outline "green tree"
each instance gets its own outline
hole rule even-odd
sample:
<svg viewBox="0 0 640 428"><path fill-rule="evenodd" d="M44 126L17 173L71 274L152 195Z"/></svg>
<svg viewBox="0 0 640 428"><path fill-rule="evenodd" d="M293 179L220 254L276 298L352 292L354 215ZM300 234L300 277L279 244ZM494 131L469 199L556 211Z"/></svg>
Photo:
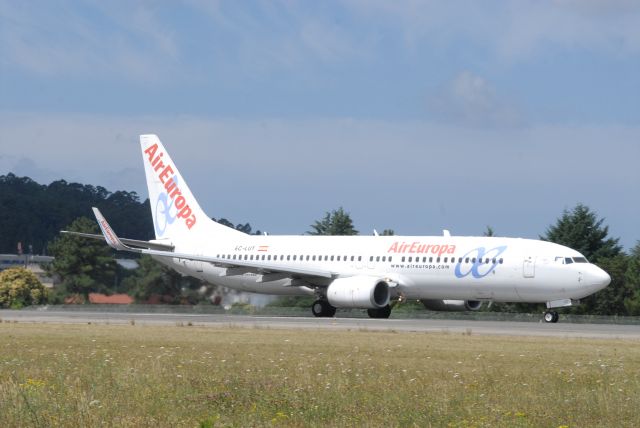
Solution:
<svg viewBox="0 0 640 428"><path fill-rule="evenodd" d="M630 295L624 300L624 305L629 315L633 315L635 316L640 315L640 242L639 240L632 250L628 260L627 270L625 276L625 281Z"/></svg>
<svg viewBox="0 0 640 428"><path fill-rule="evenodd" d="M392 229L384 229L381 234L381 236L393 236L395 235L395 231Z"/></svg>
<svg viewBox="0 0 640 428"><path fill-rule="evenodd" d="M127 288L132 295L139 301L146 301L155 296L159 297L163 303L187 303L194 304L206 296L197 293L204 283L196 278L183 276L174 270L158 262L147 255L143 255L138 260L139 267L135 270L134 274L126 278L123 282L123 287Z"/></svg>
<svg viewBox="0 0 640 428"><path fill-rule="evenodd" d="M608 226L602 226L604 219L597 219L596 214L583 204L578 204L573 210L569 211L565 210L562 215L557 221L555 225L551 226L547 229L546 234L541 239L557 243L571 248L580 252L592 262L596 263L601 259L617 256L621 252L621 248L618 244L619 238L608 238Z"/></svg>
<svg viewBox="0 0 640 428"><path fill-rule="evenodd" d="M0 307L18 309L26 306L46 303L47 299L47 290L39 280L34 273L24 268L11 268L0 272Z"/></svg>
<svg viewBox="0 0 640 428"><path fill-rule="evenodd" d="M247 234L260 235L262 234L260 230L256 230L256 231L252 233L252 228L249 222L244 224L240 223L235 226L232 222L225 218L221 218L217 220L213 217L212 220L218 223L231 228Z"/></svg>
<svg viewBox="0 0 640 428"><path fill-rule="evenodd" d="M36 254L45 252L47 243L54 239L62 228L80 216L87 215L91 216L91 206L99 207L112 226L120 235L130 238L147 240L153 238L153 224L148 200L141 203L136 193L120 191L112 193L101 187L71 183L61 180L55 181L48 185L41 185L27 177L18 177L12 174L0 175L0 216L0 252L15 252L17 242L22 242L25 249L32 247Z"/></svg>
<svg viewBox="0 0 640 428"><path fill-rule="evenodd" d="M336 210L326 213L322 220L317 221L311 226L313 230L307 233L311 235L357 235L359 232L354 227L349 214L341 207Z"/></svg>
<svg viewBox="0 0 640 428"><path fill-rule="evenodd" d="M56 258L47 268L48 272L60 276L62 289L68 293L77 293L86 296L91 292L106 292L114 285L116 272L116 264L110 248L103 242L95 240L64 234L55 239L49 246L49 252ZM99 233L96 222L85 217L80 217L69 226L67 230L86 233Z"/></svg>
<svg viewBox="0 0 640 428"><path fill-rule="evenodd" d="M487 224L486 229L483 233L483 236L487 237L491 237L495 236L493 228Z"/></svg>
<svg viewBox="0 0 640 428"><path fill-rule="evenodd" d="M632 294L626 284L625 275L627 271L629 258L623 252L613 257L599 259L598 265L610 275L611 279L611 283L605 288L581 300L581 304L572 309L573 313L583 314L604 315L627 315L628 313L625 303L631 296Z"/></svg>

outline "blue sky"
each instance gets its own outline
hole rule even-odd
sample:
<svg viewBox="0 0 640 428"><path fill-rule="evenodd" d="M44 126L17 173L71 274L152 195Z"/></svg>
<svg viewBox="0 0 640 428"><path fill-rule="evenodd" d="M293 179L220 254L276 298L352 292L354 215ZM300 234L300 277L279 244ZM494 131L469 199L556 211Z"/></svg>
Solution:
<svg viewBox="0 0 640 428"><path fill-rule="evenodd" d="M500 235L536 237L565 210L581 202L596 210L627 249L640 239L640 167L640 3L625 0L503 1L299 1L141 1L57 1L21 2L0 0L0 175L10 171L46 183L59 178L138 192L147 197L137 135L154 132L160 136L206 212L276 233L302 233L326 211L343 205L363 233L390 227L403 234L439 234L444 227L456 234L479 234L490 224Z"/></svg>

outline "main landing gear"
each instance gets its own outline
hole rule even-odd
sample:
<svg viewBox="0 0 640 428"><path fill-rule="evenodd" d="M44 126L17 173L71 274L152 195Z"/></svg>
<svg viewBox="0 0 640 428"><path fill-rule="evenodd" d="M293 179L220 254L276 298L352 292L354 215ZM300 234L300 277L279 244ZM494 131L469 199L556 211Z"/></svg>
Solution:
<svg viewBox="0 0 640 428"><path fill-rule="evenodd" d="M557 323L559 319L559 315L558 312L554 311L546 311L544 314L544 321L547 323Z"/></svg>
<svg viewBox="0 0 640 428"><path fill-rule="evenodd" d="M367 309L367 312L370 318L374 318L385 319L389 318L389 317L391 313L391 309L390 305L386 305L386 306L382 308L372 309Z"/></svg>
<svg viewBox="0 0 640 428"><path fill-rule="evenodd" d="M336 308L330 304L327 300L317 299L313 304L311 308L312 312L315 317L331 317L335 316ZM369 318L385 319L390 317L391 311L391 305L386 306L381 308L373 309L368 309L367 311Z"/></svg>
<svg viewBox="0 0 640 428"><path fill-rule="evenodd" d="M319 299L314 302L312 306L312 312L315 317L333 317L336 312L336 308L330 305L328 301Z"/></svg>

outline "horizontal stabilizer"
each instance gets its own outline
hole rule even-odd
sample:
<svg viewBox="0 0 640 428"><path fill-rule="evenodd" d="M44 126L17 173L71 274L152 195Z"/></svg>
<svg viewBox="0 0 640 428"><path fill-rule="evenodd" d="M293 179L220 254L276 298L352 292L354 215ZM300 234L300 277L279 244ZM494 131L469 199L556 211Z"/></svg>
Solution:
<svg viewBox="0 0 640 428"><path fill-rule="evenodd" d="M165 244L154 242L139 240L130 239L124 238L120 238L121 242L126 245L141 248L151 249L165 251L171 251L175 248L173 245ZM63 230L61 233L76 236L104 241L105 241L104 235L100 234L93 234L77 232Z"/></svg>

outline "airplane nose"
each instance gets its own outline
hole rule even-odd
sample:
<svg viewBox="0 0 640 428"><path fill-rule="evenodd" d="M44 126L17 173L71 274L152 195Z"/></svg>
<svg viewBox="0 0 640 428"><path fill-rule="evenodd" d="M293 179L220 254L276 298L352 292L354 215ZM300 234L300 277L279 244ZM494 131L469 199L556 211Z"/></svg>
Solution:
<svg viewBox="0 0 640 428"><path fill-rule="evenodd" d="M604 288L610 284L611 280L610 275L599 267L593 266L594 268L589 274L589 285L593 287L596 291Z"/></svg>

